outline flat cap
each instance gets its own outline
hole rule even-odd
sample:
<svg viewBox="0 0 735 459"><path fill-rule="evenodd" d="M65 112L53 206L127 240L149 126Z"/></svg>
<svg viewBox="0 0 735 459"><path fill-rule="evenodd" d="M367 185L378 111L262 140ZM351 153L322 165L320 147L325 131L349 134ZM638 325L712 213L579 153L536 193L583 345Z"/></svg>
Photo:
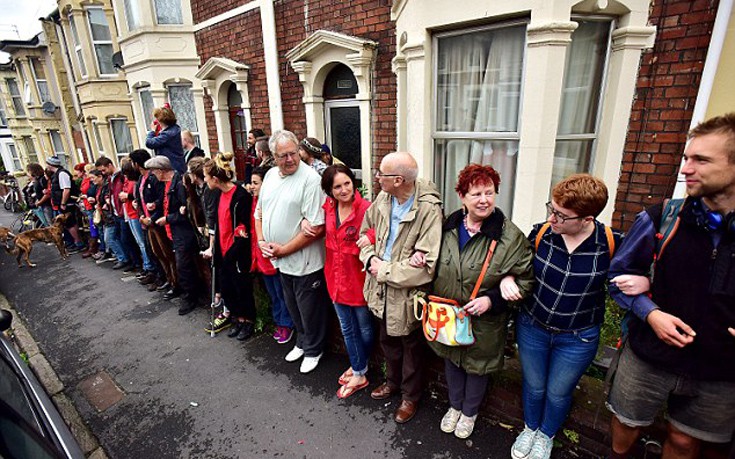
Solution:
<svg viewBox="0 0 735 459"><path fill-rule="evenodd" d="M171 161L166 156L158 155L146 161L144 165L145 169L172 170Z"/></svg>

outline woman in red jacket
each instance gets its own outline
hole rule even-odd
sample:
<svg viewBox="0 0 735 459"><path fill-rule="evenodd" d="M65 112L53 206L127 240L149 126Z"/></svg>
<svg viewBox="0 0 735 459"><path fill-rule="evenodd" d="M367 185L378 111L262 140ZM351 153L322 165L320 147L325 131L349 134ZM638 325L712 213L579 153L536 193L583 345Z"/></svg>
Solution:
<svg viewBox="0 0 735 459"><path fill-rule="evenodd" d="M326 221L326 249L325 274L328 290L339 319L351 366L339 377L340 388L337 392L337 396L343 399L368 386L369 382L366 377L370 352L373 341L372 317L363 294L365 274L358 255L360 250L356 244L359 237L359 231L365 212L370 205L356 190L355 177L352 171L344 165L334 165L327 168L322 175L321 187L328 196L324 205Z"/></svg>

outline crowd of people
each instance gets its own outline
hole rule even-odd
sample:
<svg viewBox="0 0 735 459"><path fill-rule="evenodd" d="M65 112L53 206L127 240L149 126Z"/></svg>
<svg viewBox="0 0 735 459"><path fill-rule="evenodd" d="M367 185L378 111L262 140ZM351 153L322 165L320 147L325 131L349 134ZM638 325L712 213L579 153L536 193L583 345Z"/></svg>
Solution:
<svg viewBox="0 0 735 459"><path fill-rule="evenodd" d="M205 156L188 131L181 131L170 107L157 108L145 145L156 154L140 149L121 160L119 169L108 157L74 168L74 177L52 156L46 170L35 164L27 166L38 216L45 222L72 207L75 192L91 232L83 257L114 260L113 270L137 271L138 282L170 299L181 296L181 316L209 302L221 311L206 328L244 341L253 335L256 312L253 290L254 276L261 276L271 300L275 340L281 344L296 341L284 360L300 363L301 374L317 368L327 340L329 308L337 313L350 366L338 376L337 398L344 399L369 386L369 361L376 342L381 346L386 377L369 395L378 400L401 396L393 419L401 424L413 419L424 391L427 351L443 358L449 405L440 425L442 431L465 439L472 434L491 374L502 369L509 317L516 313L518 351L522 369L522 396L525 426L511 448L514 459L547 459L571 407L574 389L597 352L608 292L627 311L619 359L613 365L608 405L613 414L611 458L627 457L642 427L649 425L666 404L669 429L663 457L696 457L702 442L731 442L735 423L735 375L731 364L735 355L735 114L713 118L693 129L682 169L689 197L671 213L668 201L641 212L626 238L597 220L610 198L604 182L588 174L571 175L554 186L546 210L547 218L525 235L494 202L501 189L501 175L489 165L470 164L459 173L455 188L463 207L445 210L435 184L420 178L416 160L409 153L391 153L383 157L374 176L379 189L373 203L359 193L356 175L315 138L300 139L285 129L267 137L259 128L249 132L245 183L236 182L232 153ZM416 299L421 293L452 300L471 320L474 344L460 346L429 340L416 311ZM77 220L67 219L70 249L83 250Z"/></svg>

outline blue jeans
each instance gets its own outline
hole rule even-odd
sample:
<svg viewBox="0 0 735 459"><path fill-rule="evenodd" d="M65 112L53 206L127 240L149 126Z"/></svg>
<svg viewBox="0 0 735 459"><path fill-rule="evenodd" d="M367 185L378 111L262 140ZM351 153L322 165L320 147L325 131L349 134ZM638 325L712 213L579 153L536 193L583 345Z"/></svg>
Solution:
<svg viewBox="0 0 735 459"><path fill-rule="evenodd" d="M39 207L35 207L33 211L37 218L40 220L43 227L47 227L49 226L49 222L46 217L46 215L44 212L43 208Z"/></svg>
<svg viewBox="0 0 735 459"><path fill-rule="evenodd" d="M289 314L284 298L280 275L277 274L273 275L262 275L267 290L272 302L272 312L274 323L278 326L294 328L294 324Z"/></svg>
<svg viewBox="0 0 735 459"><path fill-rule="evenodd" d="M522 394L525 424L533 430L539 429L552 438L561 427L570 410L573 392L579 380L595 357L598 348L600 325L574 332L553 332L541 327L527 312L523 311L518 315L517 332L517 339L522 370Z"/></svg>
<svg viewBox="0 0 735 459"><path fill-rule="evenodd" d="M121 240L120 226L115 223L104 226L104 241L106 245L112 252L118 261L123 263L127 263L131 262L127 254L122 245Z"/></svg>
<svg viewBox="0 0 735 459"><path fill-rule="evenodd" d="M372 315L367 306L351 306L335 303L334 305L340 324L353 373L355 375L361 376L366 374L368 369L368 362L373 341L373 336Z"/></svg>
<svg viewBox="0 0 735 459"><path fill-rule="evenodd" d="M140 251L141 256L143 264L143 269L147 271L154 271L155 267L154 265L148 256L146 249L145 239L142 227L139 219L129 219L128 223L134 239Z"/></svg>

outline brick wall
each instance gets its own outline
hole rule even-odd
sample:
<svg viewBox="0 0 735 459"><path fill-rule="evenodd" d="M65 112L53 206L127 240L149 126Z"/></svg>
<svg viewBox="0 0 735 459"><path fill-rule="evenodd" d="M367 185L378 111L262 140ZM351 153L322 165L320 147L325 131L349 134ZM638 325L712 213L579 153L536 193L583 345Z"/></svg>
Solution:
<svg viewBox="0 0 735 459"><path fill-rule="evenodd" d="M304 106L302 102L303 89L297 75L285 59L285 54L315 31L323 29L372 40L378 43L376 62L373 69L372 133L373 157L375 161L395 149L396 125L396 81L391 69L391 60L395 53L395 23L390 20L391 0L358 0L350 2L335 0L309 0L307 9L303 0L281 0L274 2L284 126L300 137L307 135ZM251 66L248 87L250 97L253 126L263 128L267 133L271 133L259 10L256 9L195 33L197 49L203 63L212 56L225 57ZM217 3L216 7L204 0L192 0L192 10L195 24L242 4L241 0L231 0ZM218 141L212 112L212 101L205 96L205 109L211 150L216 152Z"/></svg>
<svg viewBox="0 0 735 459"><path fill-rule="evenodd" d="M372 75L373 80L372 125L373 160L377 161L391 151L395 150L396 140L396 80L391 68L391 60L395 53L395 23L390 20L391 0L358 0L347 2L336 0L308 0L308 12L302 0L282 0L275 2L275 9L278 46L278 52L282 62L281 67L282 74L281 83L285 127L295 132L300 138L306 134L304 106L301 100L304 91L298 80L298 76L284 60L285 54L314 32L321 29L333 31L378 42L377 56Z"/></svg>
<svg viewBox="0 0 735 459"><path fill-rule="evenodd" d="M648 206L659 202L673 192L699 85L718 4L717 0L665 0L652 2L649 24L657 26L657 34L654 47L643 54L624 152L612 225L622 229L628 229L638 212Z"/></svg>

